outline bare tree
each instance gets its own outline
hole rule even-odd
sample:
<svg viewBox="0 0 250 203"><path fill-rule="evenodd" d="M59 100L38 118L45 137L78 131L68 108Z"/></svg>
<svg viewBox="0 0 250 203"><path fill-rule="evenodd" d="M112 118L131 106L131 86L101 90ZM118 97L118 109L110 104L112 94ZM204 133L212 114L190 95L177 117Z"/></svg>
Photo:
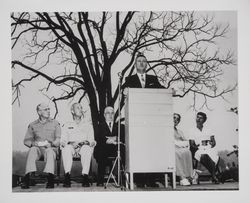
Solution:
<svg viewBox="0 0 250 203"><path fill-rule="evenodd" d="M223 27L215 24L213 16L203 16L199 13L189 12L113 12L91 13L87 12L71 13L24 13L11 13L13 61L12 59L12 73L17 75L20 69L28 71L26 75L12 81L13 103L18 102L20 98L21 88L25 82L29 82L39 77L44 78L48 83L42 91L48 94L49 90L53 85L61 89L61 94L57 96L53 95L52 100L57 108L57 102L61 100L67 100L80 94L80 101L86 94L89 100L93 124L95 129L106 105L114 105L118 97L118 87L112 87L111 72L120 55L126 55L129 59L126 64L120 64L122 81L126 75L131 75L134 69L133 65L136 53L141 52L145 53L152 52L157 53L157 58L148 61L149 67L148 71L153 71L166 88L176 87L176 97L183 97L189 93L204 96L204 106L208 98L222 97L227 93L234 90L235 86L220 90L218 86L220 76L228 65L234 64L234 57L232 52L221 54L215 47L217 39L225 36L230 26ZM16 54L20 49L23 54ZM113 95L111 89L115 90Z"/></svg>

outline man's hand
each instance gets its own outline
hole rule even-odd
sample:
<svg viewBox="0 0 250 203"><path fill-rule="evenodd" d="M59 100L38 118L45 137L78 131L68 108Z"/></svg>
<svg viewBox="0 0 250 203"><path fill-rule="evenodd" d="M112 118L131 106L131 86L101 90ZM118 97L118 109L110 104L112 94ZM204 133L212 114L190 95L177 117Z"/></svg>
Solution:
<svg viewBox="0 0 250 203"><path fill-rule="evenodd" d="M96 143L95 141L94 141L90 143L90 147L95 147Z"/></svg>
<svg viewBox="0 0 250 203"><path fill-rule="evenodd" d="M60 144L61 147L65 147L66 145L67 144L63 141L61 141Z"/></svg>
<svg viewBox="0 0 250 203"><path fill-rule="evenodd" d="M71 142L71 144L74 148L74 149L78 148L78 143L76 142Z"/></svg>
<svg viewBox="0 0 250 203"><path fill-rule="evenodd" d="M128 94L128 88L126 87L125 89L124 87L123 94L125 97L126 98Z"/></svg>
<svg viewBox="0 0 250 203"><path fill-rule="evenodd" d="M215 147L216 143L214 135L213 135L211 136L210 137L210 144L212 148Z"/></svg>
<svg viewBox="0 0 250 203"><path fill-rule="evenodd" d="M89 141L85 140L86 141L83 141L77 144L80 146L80 147L84 145L90 145Z"/></svg>
<svg viewBox="0 0 250 203"><path fill-rule="evenodd" d="M117 137L113 136L115 137L106 137L108 138L106 142L108 144L112 144L116 145L117 143Z"/></svg>
<svg viewBox="0 0 250 203"><path fill-rule="evenodd" d="M51 148L52 147L52 143L46 140L47 142L47 144L43 147L47 148Z"/></svg>
<svg viewBox="0 0 250 203"><path fill-rule="evenodd" d="M38 142L36 141L31 145L37 147L38 147Z"/></svg>

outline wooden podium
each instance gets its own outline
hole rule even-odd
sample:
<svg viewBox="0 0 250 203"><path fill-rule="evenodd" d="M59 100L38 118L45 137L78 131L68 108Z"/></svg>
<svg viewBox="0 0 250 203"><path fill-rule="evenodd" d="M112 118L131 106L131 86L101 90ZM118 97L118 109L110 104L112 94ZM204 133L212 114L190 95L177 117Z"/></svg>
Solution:
<svg viewBox="0 0 250 203"><path fill-rule="evenodd" d="M165 173L165 186L168 187L168 177L167 173L173 173L173 188L176 188L175 173L175 158L174 137L173 114L173 110L172 91L165 89L152 89L132 88L128 90L125 107L125 132L126 154L126 159L125 170L127 179L130 183L130 189L134 190L133 175L135 173Z"/></svg>

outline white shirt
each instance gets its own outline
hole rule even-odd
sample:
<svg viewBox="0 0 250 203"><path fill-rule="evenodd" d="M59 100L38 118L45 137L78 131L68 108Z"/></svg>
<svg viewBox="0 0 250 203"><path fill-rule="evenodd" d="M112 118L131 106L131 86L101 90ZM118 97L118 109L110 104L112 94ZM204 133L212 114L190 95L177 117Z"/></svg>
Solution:
<svg viewBox="0 0 250 203"><path fill-rule="evenodd" d="M112 132L113 126L113 122L111 121L106 121L107 124L111 132ZM111 122L111 126L109 125Z"/></svg>
<svg viewBox="0 0 250 203"><path fill-rule="evenodd" d="M201 147L202 145L202 140L210 140L210 137L215 135L212 131L204 126L203 127L202 131L200 131L197 127L190 129L189 133L188 134L189 139L194 140L196 145L198 145L198 143Z"/></svg>
<svg viewBox="0 0 250 203"><path fill-rule="evenodd" d="M189 147L189 142L185 137L182 131L177 128L174 129L175 147L176 146L178 148L185 148Z"/></svg>
<svg viewBox="0 0 250 203"><path fill-rule="evenodd" d="M94 138L94 134L93 127L91 124L87 123L82 120L78 125L75 121L65 123L63 127L62 128L62 132L61 141L65 143L72 142L82 142L87 140L88 141L91 143L91 142L95 142Z"/></svg>
<svg viewBox="0 0 250 203"><path fill-rule="evenodd" d="M144 89L146 82L146 73L140 74L141 73L137 73L138 76L142 86ZM143 76L144 80L143 82L142 78Z"/></svg>
<svg viewBox="0 0 250 203"><path fill-rule="evenodd" d="M216 147L213 147L212 149L211 143L210 145L209 141L207 145L202 145L202 140L210 140L210 137L215 135L212 131L204 126L203 127L202 131L201 131L196 127L190 130L189 133L189 139L191 139L195 141L195 144L199 144L200 145L198 150L196 151L195 156L195 160L196 158L199 162L200 161L201 155L204 154L208 154L212 160L216 163L218 162L219 158Z"/></svg>

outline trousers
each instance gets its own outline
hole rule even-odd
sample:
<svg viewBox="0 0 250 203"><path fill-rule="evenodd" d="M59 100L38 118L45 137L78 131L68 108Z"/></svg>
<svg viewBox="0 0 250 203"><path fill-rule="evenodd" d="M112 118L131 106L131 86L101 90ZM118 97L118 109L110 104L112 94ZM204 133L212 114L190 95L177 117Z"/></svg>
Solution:
<svg viewBox="0 0 250 203"><path fill-rule="evenodd" d="M75 153L79 153L80 154L82 169L82 174L88 174L89 172L91 162L91 158L93 153L93 147L91 147L87 145L83 145L80 149L79 151L75 149L74 148L72 145L69 144L67 145L61 149L62 151L62 157L65 173L70 173L71 171L72 166L73 162L73 157Z"/></svg>
<svg viewBox="0 0 250 203"><path fill-rule="evenodd" d="M195 153L195 159L199 161L200 161L202 155L206 154L212 159L215 164L217 164L217 163L219 159L219 157L216 149L212 148L199 148Z"/></svg>
<svg viewBox="0 0 250 203"><path fill-rule="evenodd" d="M43 154L44 156L45 166L44 171L45 173L49 173L54 174L55 172L55 167L56 153L54 148L50 148L38 147L32 146L34 147L31 147L28 153L26 164L26 168L25 173L26 174L37 171L36 162Z"/></svg>

